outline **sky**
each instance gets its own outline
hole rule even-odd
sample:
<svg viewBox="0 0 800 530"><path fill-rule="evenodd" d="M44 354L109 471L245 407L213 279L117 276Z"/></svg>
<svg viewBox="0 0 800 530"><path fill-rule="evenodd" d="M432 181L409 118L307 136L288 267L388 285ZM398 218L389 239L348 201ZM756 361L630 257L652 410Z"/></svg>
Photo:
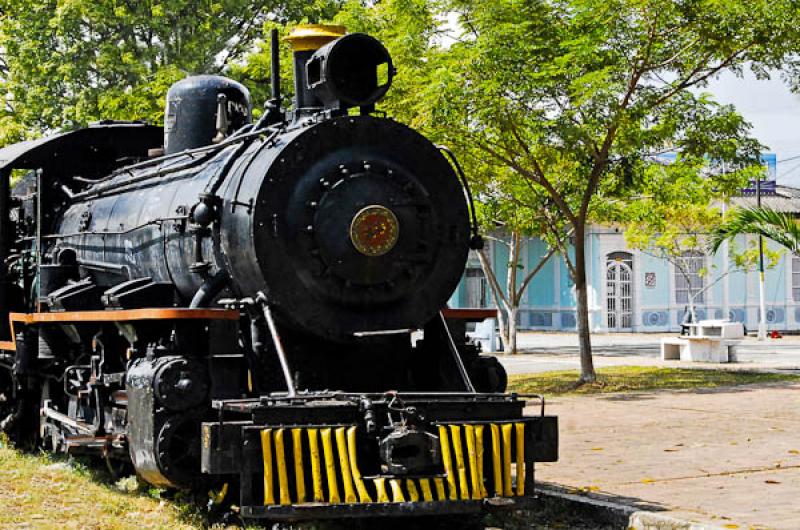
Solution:
<svg viewBox="0 0 800 530"><path fill-rule="evenodd" d="M748 70L741 79L730 73L724 73L709 84L705 91L710 92L718 102L734 105L738 111L752 126L751 134L767 147L767 151L776 154L778 159L777 172L779 183L800 187L800 158L783 162L787 158L800 157L800 96L792 93L776 73L771 80L764 81L758 80Z"/></svg>

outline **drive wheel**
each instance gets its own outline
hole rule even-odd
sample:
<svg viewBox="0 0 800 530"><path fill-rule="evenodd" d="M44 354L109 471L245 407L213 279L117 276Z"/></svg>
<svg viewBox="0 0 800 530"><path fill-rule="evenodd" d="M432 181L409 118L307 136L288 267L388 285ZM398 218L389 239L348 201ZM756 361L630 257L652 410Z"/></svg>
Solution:
<svg viewBox="0 0 800 530"><path fill-rule="evenodd" d="M158 436L157 447L158 464L163 474L174 484L189 488L199 486L201 458L200 423L196 418L174 416L165 422Z"/></svg>

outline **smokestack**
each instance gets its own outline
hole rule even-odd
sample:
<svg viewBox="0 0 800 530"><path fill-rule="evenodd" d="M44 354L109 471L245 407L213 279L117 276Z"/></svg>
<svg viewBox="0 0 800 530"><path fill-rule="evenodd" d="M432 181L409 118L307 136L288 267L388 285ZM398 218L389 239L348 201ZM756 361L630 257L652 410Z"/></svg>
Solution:
<svg viewBox="0 0 800 530"><path fill-rule="evenodd" d="M346 28L342 26L317 24L309 24L296 26L290 33L287 39L291 44L293 52L295 99L295 114L303 114L306 109L315 109L320 108L324 105L308 87L307 79L306 64L317 50L328 43L346 34Z"/></svg>

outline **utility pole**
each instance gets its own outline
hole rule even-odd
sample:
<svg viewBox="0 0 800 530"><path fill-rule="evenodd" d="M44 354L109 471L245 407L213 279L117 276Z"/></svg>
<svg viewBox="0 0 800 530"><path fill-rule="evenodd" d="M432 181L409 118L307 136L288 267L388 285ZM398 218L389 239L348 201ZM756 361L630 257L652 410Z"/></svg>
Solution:
<svg viewBox="0 0 800 530"><path fill-rule="evenodd" d="M763 239L761 235L758 236L759 262L758 268L759 270L759 319L757 340L762 341L766 339L766 318L765 295L765 281L764 266ZM757 208L761 209L761 178L759 174L756 183L756 198Z"/></svg>

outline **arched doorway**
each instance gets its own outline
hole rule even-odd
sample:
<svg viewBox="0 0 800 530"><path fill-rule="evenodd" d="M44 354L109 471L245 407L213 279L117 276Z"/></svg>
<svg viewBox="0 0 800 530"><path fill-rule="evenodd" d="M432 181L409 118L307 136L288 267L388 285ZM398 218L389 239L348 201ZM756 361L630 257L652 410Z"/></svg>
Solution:
<svg viewBox="0 0 800 530"><path fill-rule="evenodd" d="M632 331L633 301L633 275L632 271L633 261L632 254L625 252L608 253L606 265L607 266L606 303L607 325L609 331Z"/></svg>

